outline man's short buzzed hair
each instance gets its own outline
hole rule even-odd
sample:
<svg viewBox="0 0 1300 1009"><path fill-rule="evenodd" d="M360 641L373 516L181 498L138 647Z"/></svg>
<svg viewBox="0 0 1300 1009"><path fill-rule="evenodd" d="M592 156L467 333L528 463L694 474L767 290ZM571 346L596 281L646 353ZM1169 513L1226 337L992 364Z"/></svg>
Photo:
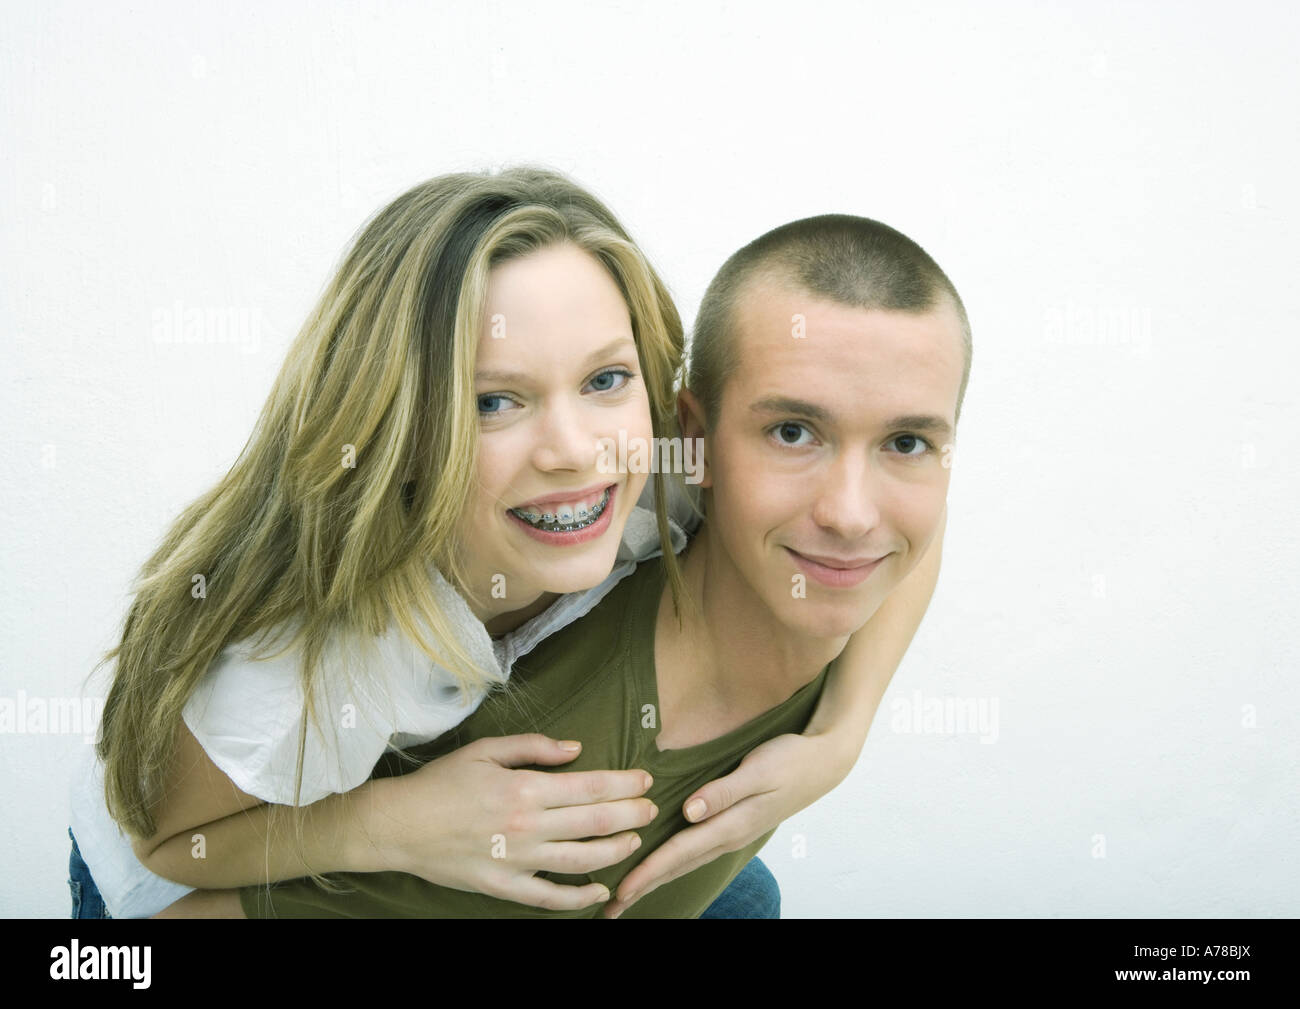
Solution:
<svg viewBox="0 0 1300 1009"><path fill-rule="evenodd" d="M716 274L702 300L691 339L687 386L703 405L710 430L716 426L724 384L736 365L734 330L735 308L744 289L754 280L761 279L783 284L839 304L873 310L926 313L946 301L954 308L962 327L964 365L953 424L959 419L971 365L971 332L965 309L952 283L929 255L907 236L875 220L835 213L798 220L773 229L733 254Z"/></svg>

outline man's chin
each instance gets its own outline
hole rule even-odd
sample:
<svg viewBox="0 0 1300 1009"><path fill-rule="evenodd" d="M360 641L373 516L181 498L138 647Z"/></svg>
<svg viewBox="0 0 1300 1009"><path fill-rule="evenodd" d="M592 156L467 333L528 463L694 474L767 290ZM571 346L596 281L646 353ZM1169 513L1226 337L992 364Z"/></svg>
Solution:
<svg viewBox="0 0 1300 1009"><path fill-rule="evenodd" d="M850 637L868 623L881 604L873 596L863 599L824 600L815 598L812 592L807 598L789 601L785 605L781 614L782 623L791 630L809 637L831 640Z"/></svg>

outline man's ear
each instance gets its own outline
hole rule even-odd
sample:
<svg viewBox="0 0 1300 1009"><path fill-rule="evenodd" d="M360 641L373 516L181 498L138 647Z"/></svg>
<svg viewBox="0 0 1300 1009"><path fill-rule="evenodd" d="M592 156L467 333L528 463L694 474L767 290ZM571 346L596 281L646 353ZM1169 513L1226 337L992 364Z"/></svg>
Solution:
<svg viewBox="0 0 1300 1009"><path fill-rule="evenodd" d="M684 387L678 392L677 405L678 422L683 440L683 450L689 441L693 443L694 453L691 457L698 470L696 474L688 474L688 478L702 488L710 488L712 483L707 450L707 441L706 412L695 395L688 389Z"/></svg>

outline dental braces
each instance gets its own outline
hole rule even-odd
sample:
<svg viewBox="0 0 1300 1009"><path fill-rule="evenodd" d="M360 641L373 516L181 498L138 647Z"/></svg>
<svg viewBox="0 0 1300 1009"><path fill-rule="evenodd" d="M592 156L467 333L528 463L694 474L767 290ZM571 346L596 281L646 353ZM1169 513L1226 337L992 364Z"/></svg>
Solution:
<svg viewBox="0 0 1300 1009"><path fill-rule="evenodd" d="M539 514L511 509L512 513L527 522L532 526L543 531L560 532L576 531L591 525L599 519L609 502L609 492L606 491L601 501L588 513L583 505L575 515L579 520L571 523L561 523L556 514L545 512Z"/></svg>

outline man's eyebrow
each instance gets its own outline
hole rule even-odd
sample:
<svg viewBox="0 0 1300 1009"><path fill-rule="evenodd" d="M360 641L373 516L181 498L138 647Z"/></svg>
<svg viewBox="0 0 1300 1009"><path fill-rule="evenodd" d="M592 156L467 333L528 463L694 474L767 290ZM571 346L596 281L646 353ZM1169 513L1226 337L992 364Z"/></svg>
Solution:
<svg viewBox="0 0 1300 1009"><path fill-rule="evenodd" d="M753 402L750 407L751 411L760 413L800 415L827 424L833 420L833 415L826 409L811 403L781 396L768 396Z"/></svg>
<svg viewBox="0 0 1300 1009"><path fill-rule="evenodd" d="M951 426L943 418L933 415L903 415L889 419L884 426L891 429L902 428L931 433L940 436L945 437L951 434Z"/></svg>
<svg viewBox="0 0 1300 1009"><path fill-rule="evenodd" d="M782 396L768 396L754 402L750 408L752 412L801 416L823 423L832 423L835 419L833 414L825 408L812 403ZM889 418L883 426L889 429L908 429L947 437L951 432L951 427L945 419L935 415L910 414Z"/></svg>
<svg viewBox="0 0 1300 1009"><path fill-rule="evenodd" d="M532 379L531 375L522 372L503 370L482 370L475 373L475 382L488 382L508 384L526 383ZM630 344L635 354L636 344L631 336L622 336L594 351L581 362L581 368L585 369L622 349L625 344Z"/></svg>

